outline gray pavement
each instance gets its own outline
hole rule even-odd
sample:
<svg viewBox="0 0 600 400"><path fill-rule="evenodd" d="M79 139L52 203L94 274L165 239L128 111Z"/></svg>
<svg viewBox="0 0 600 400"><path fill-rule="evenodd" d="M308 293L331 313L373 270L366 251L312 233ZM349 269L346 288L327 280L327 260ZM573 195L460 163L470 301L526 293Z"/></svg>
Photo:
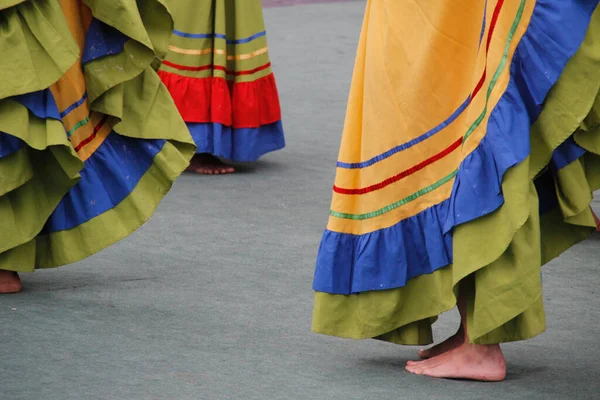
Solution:
<svg viewBox="0 0 600 400"><path fill-rule="evenodd" d="M544 276L549 331L534 340L504 346L510 370L506 383L491 384L429 379L404 373L403 363L414 356L417 349L370 341L350 341L314 335L310 331L312 304L311 282L316 251L326 221L333 175L364 2L354 2L267 9L266 14L272 58L279 83L289 147L227 178L183 175L147 226L119 244L76 265L24 276L27 290L19 295L0 297L1 400L190 399L340 399L583 399L600 398L599 296L600 235L584 242L545 268ZM456 314L451 311L436 324L439 339L450 334L456 325Z"/></svg>

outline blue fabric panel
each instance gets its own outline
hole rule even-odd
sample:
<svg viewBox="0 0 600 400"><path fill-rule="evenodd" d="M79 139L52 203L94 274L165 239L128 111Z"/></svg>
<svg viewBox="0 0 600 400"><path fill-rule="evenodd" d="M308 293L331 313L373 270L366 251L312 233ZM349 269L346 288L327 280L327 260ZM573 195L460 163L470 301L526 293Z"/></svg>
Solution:
<svg viewBox="0 0 600 400"><path fill-rule="evenodd" d="M322 240L318 256L313 287L316 291L338 294L348 294L403 287L409 279L432 272L452 263L452 231L454 227L491 213L503 204L502 181L506 171L524 160L530 153L529 133L531 125L539 116L547 93L556 82L568 61L575 53L583 40L593 12L599 1L579 0L538 0L528 29L518 46L510 67L511 80L506 91L490 115L486 135L479 145L461 164L455 181L451 198L389 228L362 235L343 234L326 230ZM560 149L553 162L560 163L566 153ZM567 159L577 151L570 147L567 152Z"/></svg>
<svg viewBox="0 0 600 400"><path fill-rule="evenodd" d="M441 221L446 219L450 202L447 200L414 216L406 219L391 227L363 235L351 235L326 230L319 249L314 279L313 289L317 291L338 294L349 294L367 291L392 289L405 286L408 280L420 275L431 273L440 268L449 265L452 261L452 238L450 234L443 234Z"/></svg>
<svg viewBox="0 0 600 400"><path fill-rule="evenodd" d="M52 118L50 119L62 120L56 103L52 94L49 89L33 92L13 97L13 99L17 101L29 109L30 112L40 119L45 119Z"/></svg>
<svg viewBox="0 0 600 400"><path fill-rule="evenodd" d="M551 163L552 168L556 171L561 169L565 167L578 159L585 154L586 151L576 143L572 136L564 142L558 147L557 147L553 153Z"/></svg>
<svg viewBox="0 0 600 400"><path fill-rule="evenodd" d="M196 153L209 153L215 156L236 162L253 162L259 159L264 154L281 149L285 146L284 134L281 121L275 123L262 126L258 128L238 128L234 129L227 126L215 123L187 123L188 128L198 148Z"/></svg>
<svg viewBox="0 0 600 400"><path fill-rule="evenodd" d="M444 231L449 232L456 226L483 216L495 210L503 204L501 185L504 175L509 168L523 161L530 153L529 133L531 126L539 116L546 96L559 77L568 61L575 53L583 41L593 12L599 1L572 0L568 1L545 0L537 2L529 27L518 46L511 64L511 80L505 93L490 116L486 135L474 152L467 156L461 165L453 189L449 217L444 226Z"/></svg>
<svg viewBox="0 0 600 400"><path fill-rule="evenodd" d="M68 193L62 200L47 222L44 232L49 233L74 228L115 207L129 195L153 163L154 158L164 146L165 140L146 140L130 138L111 132L102 144L84 164L84 169L80 172L81 179Z"/></svg>
<svg viewBox="0 0 600 400"><path fill-rule="evenodd" d="M50 118L60 120L60 115L55 101L50 91L46 89L17 96L11 98L20 103L27 108L32 114L41 119L46 119ZM0 158L5 157L13 153L22 148L25 144L22 140L9 134L0 132Z"/></svg>
<svg viewBox="0 0 600 400"><path fill-rule="evenodd" d="M6 157L22 148L26 144L22 140L12 135L0 132L0 159Z"/></svg>
<svg viewBox="0 0 600 400"><path fill-rule="evenodd" d="M99 58L109 55L118 54L124 50L124 46L128 38L118 30L96 19L93 19L90 26L87 34L86 41L82 57L82 65Z"/></svg>

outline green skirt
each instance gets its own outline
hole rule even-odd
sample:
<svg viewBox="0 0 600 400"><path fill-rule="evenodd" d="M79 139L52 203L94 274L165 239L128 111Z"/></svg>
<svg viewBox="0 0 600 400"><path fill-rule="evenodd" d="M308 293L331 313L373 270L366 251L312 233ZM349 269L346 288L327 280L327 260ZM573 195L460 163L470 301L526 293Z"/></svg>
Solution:
<svg viewBox="0 0 600 400"><path fill-rule="evenodd" d="M50 0L2 0L0 7L0 105L0 269L24 272L76 262L101 250L126 237L148 220L174 181L187 166L195 150L195 146L168 93L153 67L166 54L173 23L165 5L160 1L112 0L108 1Z"/></svg>
<svg viewBox="0 0 600 400"><path fill-rule="evenodd" d="M169 0L168 4L175 20L175 27L167 56L161 66L159 74L172 96L197 146L197 153L206 153L232 161L243 162L254 162L267 153L281 149L285 146L285 142L278 91L270 60L267 38L260 0L205 0L193 1Z"/></svg>
<svg viewBox="0 0 600 400"><path fill-rule="evenodd" d="M313 321L313 332L352 339L375 338L399 344L427 344L432 342L432 325L440 314L456 306L459 287L467 302L467 329L470 342L485 344L522 340L536 336L545 330L541 274L542 266L591 234L595 226L590 207L593 191L600 187L600 11L593 14L583 43L572 57L565 58L558 79L544 98L541 111L530 127L528 156L506 170L501 179L502 205L475 218L457 225L448 233L452 239L450 250L452 262L430 272L415 274L404 285L384 290L364 290L343 292L335 287L335 282L358 274L360 268L370 262L375 263L385 257L385 247L372 258L362 258L371 244L355 236L340 237L339 232L326 232L321 247L315 280L315 299ZM535 87L526 87L521 75L531 71L543 77L551 63L544 65L528 64L515 56L511 79L522 90L504 95L513 96L535 93ZM417 254L421 260L435 258L445 250L441 247L428 253L417 248L405 248L407 253ZM542 3L559 3L539 0L530 25L545 11ZM411 235L423 235L427 244L431 232L420 226L421 231L413 226ZM532 44L531 39L526 31L521 43L524 47ZM343 252L340 244L355 243L354 247ZM586 27L580 25L572 28L573 33ZM332 237L339 241L337 248L331 244ZM366 53L377 61L377 54L369 53L367 46ZM488 14L493 12L492 4L487 5ZM539 46L542 58L545 42ZM550 32L566 28L550 27ZM492 46L505 44L492 42Z"/></svg>

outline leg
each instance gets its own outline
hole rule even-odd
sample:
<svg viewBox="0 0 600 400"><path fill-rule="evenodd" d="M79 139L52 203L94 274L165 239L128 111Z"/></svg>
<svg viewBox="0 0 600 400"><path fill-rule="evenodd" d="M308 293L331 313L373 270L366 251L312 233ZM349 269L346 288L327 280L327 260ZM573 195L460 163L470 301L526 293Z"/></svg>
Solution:
<svg viewBox="0 0 600 400"><path fill-rule="evenodd" d="M466 320L466 304L463 296L459 295L458 305L461 316L461 329L464 333L464 337L462 342L454 348L424 361L407 363L406 370L414 374L442 378L468 379L482 381L501 381L505 379L506 373L506 367L505 360L499 345L476 345L468 343Z"/></svg>
<svg viewBox="0 0 600 400"><path fill-rule="evenodd" d="M599 233L600 231L600 219L592 209L592 211L596 224L596 229Z"/></svg>
<svg viewBox="0 0 600 400"><path fill-rule="evenodd" d="M463 327L461 322L461 325L456 333L452 336L447 339L443 342L436 345L428 349L423 349L419 350L419 357L423 359L427 359L432 358L458 347L465 342L465 336Z"/></svg>
<svg viewBox="0 0 600 400"><path fill-rule="evenodd" d="M0 294L5 294L16 293L21 291L22 287L21 281L18 273L12 271L0 270Z"/></svg>
<svg viewBox="0 0 600 400"><path fill-rule="evenodd" d="M458 298L458 306L461 317L461 322L458 331L452 336L447 339L443 342L436 345L428 349L423 349L419 350L419 357L423 359L427 359L435 357L441 354L454 349L465 343L465 331L463 314L465 313L464 310L465 306L463 298ZM408 366L416 363L419 361L408 361Z"/></svg>
<svg viewBox="0 0 600 400"><path fill-rule="evenodd" d="M196 154L193 158L190 165L187 170L193 172L200 174L207 174L211 175L228 174L235 172L234 168L223 163L216 157L210 154L206 153Z"/></svg>

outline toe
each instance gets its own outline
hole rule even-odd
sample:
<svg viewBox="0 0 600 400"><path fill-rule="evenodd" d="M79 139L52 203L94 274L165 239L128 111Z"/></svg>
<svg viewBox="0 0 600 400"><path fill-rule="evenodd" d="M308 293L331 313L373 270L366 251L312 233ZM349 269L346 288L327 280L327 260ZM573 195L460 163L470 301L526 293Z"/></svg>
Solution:
<svg viewBox="0 0 600 400"><path fill-rule="evenodd" d="M415 367L417 366L406 366L405 368L407 372L414 374L419 375L422 373L418 372L422 369Z"/></svg>
<svg viewBox="0 0 600 400"><path fill-rule="evenodd" d="M411 364L409 364L407 363L405 367L405 371L406 369L407 371L412 373L416 368L416 366Z"/></svg>

